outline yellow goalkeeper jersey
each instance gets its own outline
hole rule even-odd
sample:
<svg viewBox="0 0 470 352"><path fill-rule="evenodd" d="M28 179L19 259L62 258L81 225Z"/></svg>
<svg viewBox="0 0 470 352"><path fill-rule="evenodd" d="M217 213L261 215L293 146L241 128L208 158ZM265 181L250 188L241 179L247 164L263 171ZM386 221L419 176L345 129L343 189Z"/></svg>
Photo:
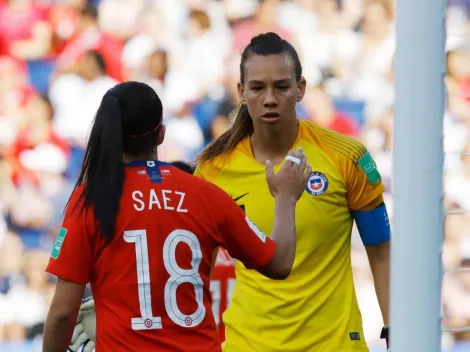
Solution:
<svg viewBox="0 0 470 352"><path fill-rule="evenodd" d="M380 179L375 163L362 143L307 121L301 121L297 139L292 149L302 147L313 169L312 175L296 209L297 246L294 267L291 275L284 281L271 280L252 270L247 270L240 261L236 263L236 281L231 302L223 317L226 330L225 352L363 352L368 351L363 332L361 316L354 289L350 251L353 220L350 212L363 209L380 199L385 188ZM195 174L214 183L223 189L243 208L250 219L267 234L271 232L274 220L274 198L270 195L265 178L265 167L254 159L249 138L245 138L229 155L218 157L210 162L200 163ZM277 165L275 171L281 168Z"/></svg>

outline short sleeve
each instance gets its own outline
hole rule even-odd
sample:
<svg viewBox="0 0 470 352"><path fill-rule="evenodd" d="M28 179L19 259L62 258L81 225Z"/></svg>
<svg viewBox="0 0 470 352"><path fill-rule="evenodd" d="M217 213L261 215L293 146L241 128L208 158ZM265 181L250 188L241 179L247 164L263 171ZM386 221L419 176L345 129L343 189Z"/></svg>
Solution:
<svg viewBox="0 0 470 352"><path fill-rule="evenodd" d="M81 207L78 203L80 191L75 190L67 207L62 225L58 233L57 238L53 246L46 271L66 281L82 284L90 282L93 255L93 251L88 231L87 230L86 211L80 211Z"/></svg>
<svg viewBox="0 0 470 352"><path fill-rule="evenodd" d="M230 256L242 262L247 269L257 269L266 265L272 260L276 250L276 243L264 234L244 213L230 197L221 191L219 208L220 210L220 222L218 228L217 240L218 244L227 250Z"/></svg>
<svg viewBox="0 0 470 352"><path fill-rule="evenodd" d="M349 207L352 211L362 210L379 198L382 198L382 194L385 190L385 187L382 182L380 174L376 164L369 152L362 143L357 142L352 153L351 153L349 157L344 159L344 169L346 172L347 199Z"/></svg>

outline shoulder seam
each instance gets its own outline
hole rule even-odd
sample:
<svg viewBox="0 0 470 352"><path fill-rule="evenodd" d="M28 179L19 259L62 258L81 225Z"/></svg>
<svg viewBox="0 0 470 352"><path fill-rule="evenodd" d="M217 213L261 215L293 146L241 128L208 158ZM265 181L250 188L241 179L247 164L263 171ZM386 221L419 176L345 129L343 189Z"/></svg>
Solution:
<svg viewBox="0 0 470 352"><path fill-rule="evenodd" d="M323 128L318 125L316 129L318 133L322 138L322 141L325 146L333 151L342 155L348 159L356 166L361 158L366 154L367 150L363 143L351 137L345 136L338 133L334 131Z"/></svg>

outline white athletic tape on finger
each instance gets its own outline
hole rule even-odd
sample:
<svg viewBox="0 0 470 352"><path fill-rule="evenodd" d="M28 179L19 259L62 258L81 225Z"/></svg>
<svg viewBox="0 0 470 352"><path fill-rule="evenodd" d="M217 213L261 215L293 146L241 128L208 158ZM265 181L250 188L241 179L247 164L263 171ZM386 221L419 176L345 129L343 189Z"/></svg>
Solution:
<svg viewBox="0 0 470 352"><path fill-rule="evenodd" d="M289 155L284 159L289 160L298 165L302 164L301 163L301 159L290 155Z"/></svg>

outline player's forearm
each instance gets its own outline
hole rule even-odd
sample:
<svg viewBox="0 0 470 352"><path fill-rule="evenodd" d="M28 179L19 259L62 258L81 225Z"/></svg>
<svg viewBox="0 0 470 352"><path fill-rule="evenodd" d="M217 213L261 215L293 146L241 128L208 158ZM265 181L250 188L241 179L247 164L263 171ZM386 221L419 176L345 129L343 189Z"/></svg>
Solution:
<svg viewBox="0 0 470 352"><path fill-rule="evenodd" d="M75 318L71 315L67 314L61 314L50 310L45 324L43 340L43 352L65 352L70 342L75 322Z"/></svg>
<svg viewBox="0 0 470 352"><path fill-rule="evenodd" d="M271 233L270 238L276 242L276 253L273 260L277 262L274 264L289 273L291 272L295 256L296 248L295 210L296 202L292 200L277 198L275 206L275 214L274 225Z"/></svg>
<svg viewBox="0 0 470 352"><path fill-rule="evenodd" d="M388 241L376 245L366 246L366 248L374 280L374 284L379 304L385 325L389 325L390 279L390 242Z"/></svg>

